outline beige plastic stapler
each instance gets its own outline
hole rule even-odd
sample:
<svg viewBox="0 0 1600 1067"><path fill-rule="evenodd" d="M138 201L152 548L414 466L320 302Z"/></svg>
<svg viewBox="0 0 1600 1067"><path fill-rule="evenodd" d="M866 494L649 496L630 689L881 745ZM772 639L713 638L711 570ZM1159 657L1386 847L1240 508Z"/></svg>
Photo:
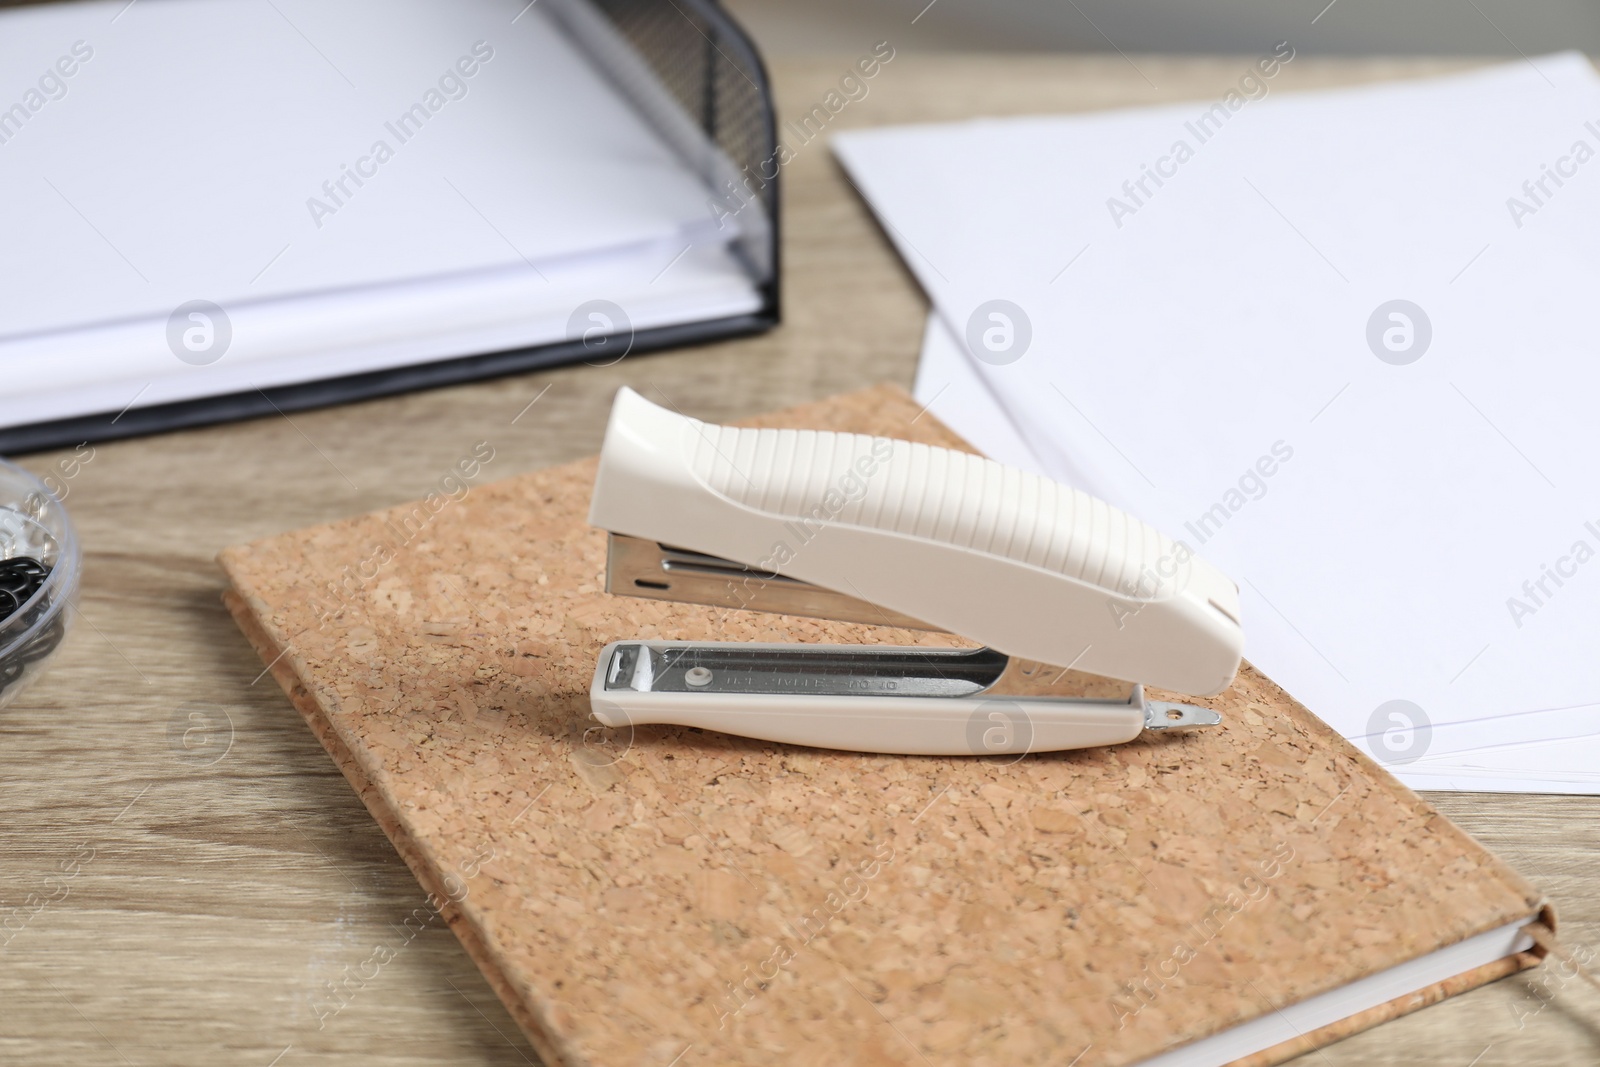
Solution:
<svg viewBox="0 0 1600 1067"><path fill-rule="evenodd" d="M890 438L828 431L749 429L707 424L663 408L624 387L616 398L602 450L589 521L610 532L607 589L614 594L955 633L987 647L974 649L624 640L601 652L591 688L591 712L608 727L667 722L778 742L877 753L991 756L1125 743L1147 730L1216 726L1221 716L1203 707L1145 699L1143 684L1196 695L1218 694L1231 683L1241 659L1238 588L1218 570L1145 524L1082 492L979 456Z"/></svg>

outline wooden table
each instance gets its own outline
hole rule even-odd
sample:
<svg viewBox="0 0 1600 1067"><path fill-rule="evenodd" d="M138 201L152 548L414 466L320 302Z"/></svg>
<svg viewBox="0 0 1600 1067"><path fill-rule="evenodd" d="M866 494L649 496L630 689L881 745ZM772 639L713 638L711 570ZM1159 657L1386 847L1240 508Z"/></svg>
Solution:
<svg viewBox="0 0 1600 1067"><path fill-rule="evenodd" d="M392 945L424 894L224 612L215 553L224 546L418 497L480 438L495 444L494 478L595 452L612 392L623 383L656 385L687 411L719 421L912 374L927 304L819 141L786 169L786 324L766 337L626 360L608 369L579 367L302 414L95 447L93 457L66 486L85 543L86 573L77 623L55 668L0 717L0 900L20 906L30 893L50 900L0 947L0 1062L37 1065L154 1064L527 1064L537 1059L450 933L436 920L375 974L360 973L344 1010L319 1026L318 1007L383 944ZM1217 96L1244 72L1246 59L919 57L908 40L838 127L1005 113L1059 112ZM1600 1061L1600 994L1547 970L1503 981L1304 1058L1321 1064L1592 1064ZM1563 937L1573 947L1600 943L1600 798L1440 795L1434 801L1548 892L1563 914ZM1297 59L1274 84L1274 92L1436 72L1468 63ZM856 57L780 65L780 117L809 111ZM66 454L26 458L42 474Z"/></svg>

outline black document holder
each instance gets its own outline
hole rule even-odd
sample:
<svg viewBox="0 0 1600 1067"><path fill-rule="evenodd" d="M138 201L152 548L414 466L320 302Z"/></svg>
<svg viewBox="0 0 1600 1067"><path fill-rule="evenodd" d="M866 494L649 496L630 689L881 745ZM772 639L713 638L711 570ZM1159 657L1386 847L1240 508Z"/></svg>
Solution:
<svg viewBox="0 0 1600 1067"><path fill-rule="evenodd" d="M627 350L632 354L762 332L779 322L779 246L777 147L773 101L765 68L752 41L715 0L539 0L573 44L707 184L712 195L739 209L743 232L733 251L755 284L761 303L753 313L636 331ZM319 407L578 362L591 355L581 338L509 351L466 353L454 358L315 381L0 428L0 453L15 454Z"/></svg>

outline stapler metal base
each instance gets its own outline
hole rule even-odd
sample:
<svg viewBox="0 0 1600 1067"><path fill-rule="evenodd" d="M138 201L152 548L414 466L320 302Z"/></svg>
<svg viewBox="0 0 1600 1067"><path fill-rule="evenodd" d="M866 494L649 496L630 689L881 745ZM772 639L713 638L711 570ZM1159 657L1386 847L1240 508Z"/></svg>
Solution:
<svg viewBox="0 0 1600 1067"><path fill-rule="evenodd" d="M1147 729L1164 730L1220 724L1220 715L1206 708L1145 699L1142 687L1021 661L988 649L932 649L900 646L771 644L726 642L626 641L610 643L601 653L590 694L594 717L612 727L669 722L771 741L865 752L935 755L1006 755L1124 743Z"/></svg>

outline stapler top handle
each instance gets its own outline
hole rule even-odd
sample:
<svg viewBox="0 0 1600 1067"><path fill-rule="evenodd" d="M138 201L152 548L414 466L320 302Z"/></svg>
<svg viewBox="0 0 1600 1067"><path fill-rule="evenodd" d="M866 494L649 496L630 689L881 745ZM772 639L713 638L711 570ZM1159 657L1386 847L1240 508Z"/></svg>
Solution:
<svg viewBox="0 0 1600 1067"><path fill-rule="evenodd" d="M606 530L724 557L766 573L780 574L850 595L987 645L1009 655L1190 694L1218 694L1230 684L1241 658L1238 589L1221 571L1137 519L1080 491L976 455L889 438L829 431L749 429L709 424L666 410L625 387L617 397L606 433L589 521Z"/></svg>

